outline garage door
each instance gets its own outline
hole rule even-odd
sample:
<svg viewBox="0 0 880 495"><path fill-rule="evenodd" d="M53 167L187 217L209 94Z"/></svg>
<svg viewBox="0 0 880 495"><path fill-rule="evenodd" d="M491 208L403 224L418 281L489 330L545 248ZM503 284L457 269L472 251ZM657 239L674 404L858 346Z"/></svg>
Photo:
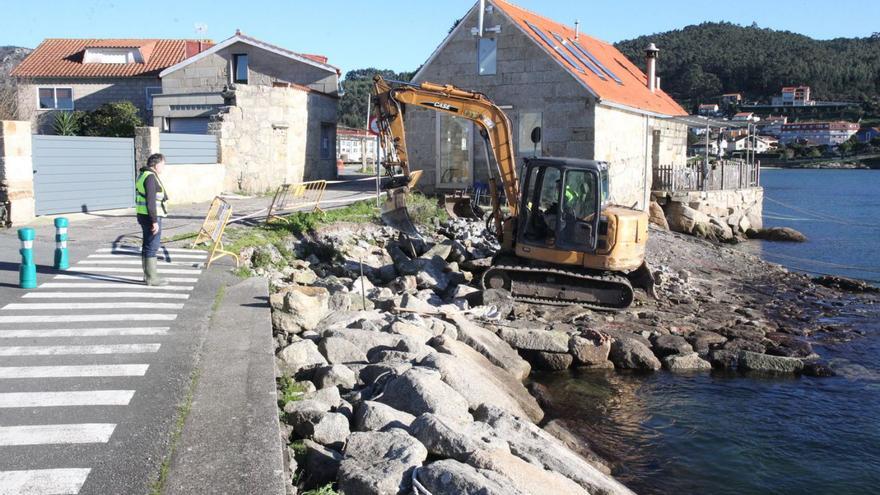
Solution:
<svg viewBox="0 0 880 495"><path fill-rule="evenodd" d="M172 118L169 122L169 132L173 133L192 134L207 134L208 128L208 118Z"/></svg>
<svg viewBox="0 0 880 495"><path fill-rule="evenodd" d="M79 212L84 212L133 207L135 171L133 138L74 137L34 135L33 140L33 158L35 203L37 215Z"/></svg>

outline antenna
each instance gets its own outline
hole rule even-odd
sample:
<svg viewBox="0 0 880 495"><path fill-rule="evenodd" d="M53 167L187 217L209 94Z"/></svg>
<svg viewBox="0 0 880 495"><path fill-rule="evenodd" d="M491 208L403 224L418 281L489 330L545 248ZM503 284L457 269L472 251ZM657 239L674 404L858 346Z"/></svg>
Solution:
<svg viewBox="0 0 880 495"><path fill-rule="evenodd" d="M194 29L196 34L198 38L204 38L208 30L208 25L204 23L195 23L194 25Z"/></svg>

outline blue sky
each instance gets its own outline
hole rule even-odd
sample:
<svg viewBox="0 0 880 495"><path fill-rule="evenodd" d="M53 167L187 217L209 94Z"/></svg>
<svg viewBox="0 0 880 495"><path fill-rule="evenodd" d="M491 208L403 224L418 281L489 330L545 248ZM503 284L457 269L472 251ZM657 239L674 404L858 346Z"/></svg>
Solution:
<svg viewBox="0 0 880 495"><path fill-rule="evenodd" d="M196 37L196 24L207 26L206 37L218 41L231 36L237 28L255 37L297 51L323 54L344 71L371 66L396 70L414 70L424 61L445 36L449 27L472 6L475 0L309 0L243 1L209 0L53 0L49 2L18 0L0 0L0 44L34 47L45 37L109 38L114 37L163 37L173 38ZM873 0L840 0L825 4L802 0L740 0L724 3L669 0L513 0L520 5L562 22L581 21L582 29L593 36L612 42L701 22L722 20L747 25L756 22L761 26L798 32L820 39L839 37L868 36L880 29L880 2Z"/></svg>

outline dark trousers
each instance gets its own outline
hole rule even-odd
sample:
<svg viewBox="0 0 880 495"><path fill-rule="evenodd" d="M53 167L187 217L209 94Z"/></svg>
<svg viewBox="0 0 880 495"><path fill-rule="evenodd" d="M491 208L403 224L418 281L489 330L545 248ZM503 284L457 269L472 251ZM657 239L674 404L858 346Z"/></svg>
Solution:
<svg viewBox="0 0 880 495"><path fill-rule="evenodd" d="M162 217L158 217L157 221L159 228L156 234L152 234L152 224L148 215L137 215L137 220L142 229L142 236L143 240L142 251L142 256L146 258L156 257L161 243Z"/></svg>

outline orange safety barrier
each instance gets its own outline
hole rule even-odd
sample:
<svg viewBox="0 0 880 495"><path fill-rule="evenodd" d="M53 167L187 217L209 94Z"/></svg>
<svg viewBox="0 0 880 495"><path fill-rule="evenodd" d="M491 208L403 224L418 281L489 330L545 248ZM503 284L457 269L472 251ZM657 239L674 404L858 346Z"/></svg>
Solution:
<svg viewBox="0 0 880 495"><path fill-rule="evenodd" d="M276 192L268 209L266 220L267 223L274 219L285 220L280 212L294 210L305 207L310 207L312 213L321 212L320 204L327 186L327 181L323 180L314 181L281 185Z"/></svg>
<svg viewBox="0 0 880 495"><path fill-rule="evenodd" d="M220 197L215 197L211 205L201 228L193 245L197 245L201 243L211 241L212 244L206 268L209 268L212 262L225 256L230 256L234 258L238 268L240 262L238 254L224 250L222 237L226 227L232 215L232 206Z"/></svg>

